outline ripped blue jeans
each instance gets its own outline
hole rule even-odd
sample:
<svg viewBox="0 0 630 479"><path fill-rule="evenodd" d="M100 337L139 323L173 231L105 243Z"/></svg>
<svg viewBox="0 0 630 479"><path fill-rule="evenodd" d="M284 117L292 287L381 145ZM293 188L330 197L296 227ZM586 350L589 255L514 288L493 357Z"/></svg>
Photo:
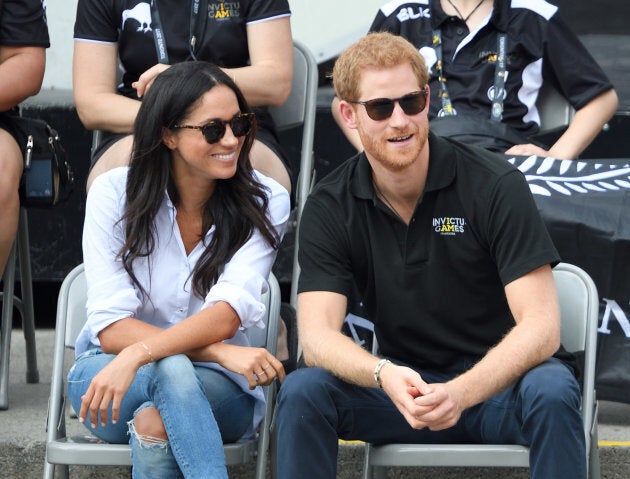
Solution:
<svg viewBox="0 0 630 479"><path fill-rule="evenodd" d="M254 399L241 390L239 386L221 372L193 365L185 355L175 355L141 367L121 403L118 423L101 426L99 417L96 428L92 428L89 414L84 424L96 437L111 443L130 443L134 479L188 478L203 479L227 478L223 442L235 442L247 431L253 420ZM98 347L87 351L77 358L68 375L68 386L69 398L75 411L80 411L81 400L94 376L116 356L103 353ZM151 406L156 407L160 414L168 437L168 441L137 435L132 421L138 411Z"/></svg>

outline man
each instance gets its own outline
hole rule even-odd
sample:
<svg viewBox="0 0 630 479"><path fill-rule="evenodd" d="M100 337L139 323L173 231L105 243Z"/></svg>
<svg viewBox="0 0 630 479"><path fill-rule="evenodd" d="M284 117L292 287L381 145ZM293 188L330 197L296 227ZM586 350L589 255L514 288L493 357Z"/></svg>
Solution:
<svg viewBox="0 0 630 479"><path fill-rule="evenodd" d="M0 5L0 112L6 112L17 106L20 102L39 92L43 79L45 64L45 48L50 46L43 4L41 0L4 0ZM4 114L0 113L0 275L3 272L16 234L19 215L19 188L23 170L23 159L22 148L26 145L18 145L12 133L11 121Z"/></svg>
<svg viewBox="0 0 630 479"><path fill-rule="evenodd" d="M428 133L429 90L426 69L421 56L406 39L387 33L371 33L344 51L334 65L333 80L343 121L358 133L366 149L319 183L307 202L301 221L299 258L301 266L298 303L298 324L305 361L310 367L289 374L280 390L277 409L278 467L280 478L335 478L338 438L375 442L460 443L513 443L530 445L532 478L585 478L585 444L581 417L579 387L570 367L552 355L559 349L560 330L558 304L550 266L560 261L536 208L523 175L500 156ZM340 331L355 283L370 319L374 321L381 357L373 356Z"/></svg>
<svg viewBox="0 0 630 479"><path fill-rule="evenodd" d="M464 142L513 155L536 155L575 160L593 140L616 111L618 104L617 95L605 73L562 19L556 6L542 0L519 2L503 0L391 0L380 7L369 31L387 31L403 36L416 46L424 57L430 76L428 82L432 90L432 102L429 114L432 131L438 134L457 138ZM566 97L577 112L569 127L549 148L534 144L532 138L538 133L540 124L537 101L542 83L552 85ZM353 145L360 151L362 147L355 131L345 128L337 115L337 120ZM333 115L339 110L333 104ZM500 54L502 47L506 55Z"/></svg>

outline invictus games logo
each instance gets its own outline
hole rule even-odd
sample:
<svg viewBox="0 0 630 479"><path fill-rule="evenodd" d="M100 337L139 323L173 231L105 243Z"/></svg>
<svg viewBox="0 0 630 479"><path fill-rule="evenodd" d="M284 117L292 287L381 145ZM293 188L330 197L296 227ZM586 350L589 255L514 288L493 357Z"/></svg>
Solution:
<svg viewBox="0 0 630 479"><path fill-rule="evenodd" d="M219 21L223 20L227 20L231 18L239 18L241 9L240 2L216 2L208 5L208 17Z"/></svg>
<svg viewBox="0 0 630 479"><path fill-rule="evenodd" d="M449 217L440 217L436 218L433 218L433 227L435 232L441 235L448 235L455 236L453 235L464 233L466 224L465 218Z"/></svg>

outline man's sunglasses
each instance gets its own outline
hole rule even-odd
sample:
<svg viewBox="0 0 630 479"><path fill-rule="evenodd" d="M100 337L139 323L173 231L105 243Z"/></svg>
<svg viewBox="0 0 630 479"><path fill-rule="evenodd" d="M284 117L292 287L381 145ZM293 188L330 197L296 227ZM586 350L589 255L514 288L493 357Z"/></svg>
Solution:
<svg viewBox="0 0 630 479"><path fill-rule="evenodd" d="M422 90L410 93L401 97L392 99L388 98L379 98L365 101L351 100L346 100L350 103L360 104L364 106L368 115L372 120L379 121L385 120L392 115L396 101L406 115L415 115L419 113L425 108L427 90Z"/></svg>
<svg viewBox="0 0 630 479"><path fill-rule="evenodd" d="M226 132L226 125L229 125L234 136L239 137L245 136L251 131L255 116L253 113L240 113L228 120L222 120L216 119L210 121L204 125L199 126L191 125L174 125L172 129L191 129L200 130L208 144L213 144L221 140L224 136Z"/></svg>

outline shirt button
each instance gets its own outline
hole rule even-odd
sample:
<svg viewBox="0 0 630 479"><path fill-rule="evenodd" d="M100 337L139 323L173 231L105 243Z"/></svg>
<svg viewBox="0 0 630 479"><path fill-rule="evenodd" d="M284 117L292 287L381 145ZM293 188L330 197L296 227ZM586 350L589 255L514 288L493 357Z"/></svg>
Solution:
<svg viewBox="0 0 630 479"><path fill-rule="evenodd" d="M463 28L462 27L458 27L456 31L459 36L460 34L460 36L464 34L465 33Z"/></svg>

